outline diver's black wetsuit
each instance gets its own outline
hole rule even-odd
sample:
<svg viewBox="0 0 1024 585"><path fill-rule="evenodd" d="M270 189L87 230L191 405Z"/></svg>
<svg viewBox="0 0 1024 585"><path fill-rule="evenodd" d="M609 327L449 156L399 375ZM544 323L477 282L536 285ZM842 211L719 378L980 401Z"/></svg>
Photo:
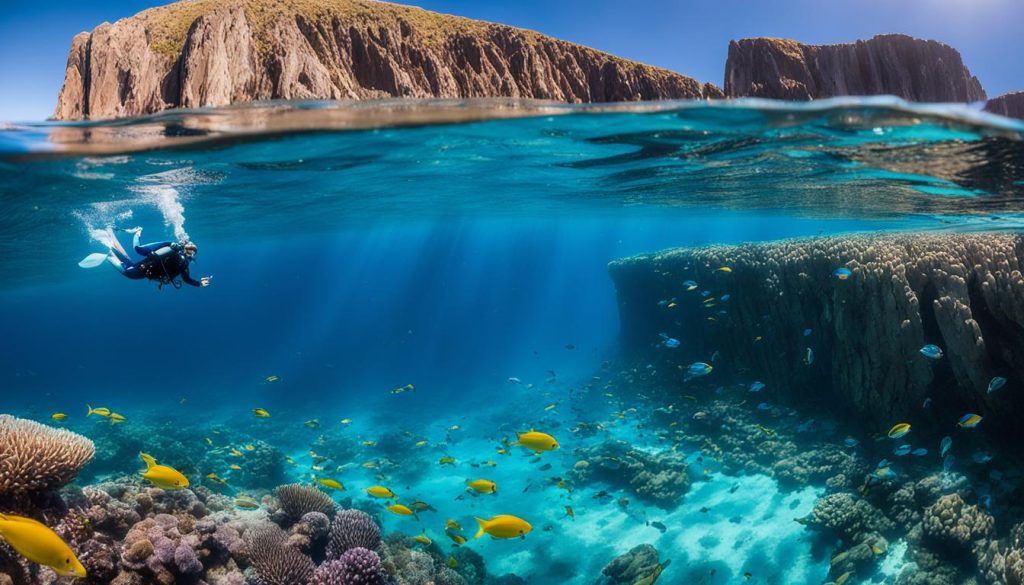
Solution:
<svg viewBox="0 0 1024 585"><path fill-rule="evenodd" d="M133 261L115 248L110 251L122 262L121 272L125 276L132 279L141 279L145 278L158 281L161 285L166 284L171 284L178 288L181 281L193 286L199 287L203 284L190 276L189 267L191 259L185 256L182 245L176 242L167 241L143 245L135 245L134 250L143 258L138 261Z"/></svg>

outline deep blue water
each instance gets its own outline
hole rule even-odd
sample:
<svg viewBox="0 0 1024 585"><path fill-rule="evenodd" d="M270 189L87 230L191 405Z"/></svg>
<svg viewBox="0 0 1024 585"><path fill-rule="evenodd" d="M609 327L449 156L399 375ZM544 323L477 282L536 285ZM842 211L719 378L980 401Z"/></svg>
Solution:
<svg viewBox="0 0 1024 585"><path fill-rule="evenodd" d="M563 429L577 421L567 408L546 415L540 407L601 374L602 362L617 359L618 313L606 264L613 259L664 248L867 231L1017 229L1024 168L1019 142L1024 126L959 107L914 109L896 101L875 99L796 106L678 104L647 111L544 110L525 118L430 125L432 108L412 127L389 127L387 112L371 115L373 129L350 129L325 117L318 132L283 131L254 136L201 120L228 113L171 114L129 123L12 127L0 132L0 329L6 339L0 357L1 410L45 421L55 410L73 414L72 428L88 432L84 406L111 405L134 421L149 416L209 421L253 432L250 408L267 407L280 428L299 428L302 420L353 417L361 438L414 428L438 441L452 423L468 432L460 459L487 457L496 419L524 426L543 421ZM767 478L751 477L735 497L704 487L692 498L763 518L777 533L744 537L767 583L822 577L828 559L806 557L803 537L789 515L772 516L775 505L807 513L815 491L783 494ZM75 264L87 254L106 251L89 230L143 225L145 242L187 233L200 247L193 272L214 277L210 288L181 290L123 278L108 265L86 270ZM625 547L655 538L612 509L601 508L587 526L617 527L606 534L537 534L519 556L486 541L479 548L498 568L533 575L536 583L569 581L564 567L545 580L546 568L574 562L591 575ZM681 507L672 518L694 530L661 538L680 575L702 546L725 574L740 567L724 544L703 542L695 510ZM524 497L509 506L560 523L561 494ZM441 490L464 475L440 470L421 478L420 490ZM524 464L495 474L512 483L528 470ZM775 537L793 547L780 554L766 544ZM575 546L593 546L584 562L573 556ZM389 390L411 383L417 390L396 396ZM196 136L200 142L174 145L180 136ZM309 480L308 470L295 469L294 479ZM526 383L537 383L543 393L530 395Z"/></svg>

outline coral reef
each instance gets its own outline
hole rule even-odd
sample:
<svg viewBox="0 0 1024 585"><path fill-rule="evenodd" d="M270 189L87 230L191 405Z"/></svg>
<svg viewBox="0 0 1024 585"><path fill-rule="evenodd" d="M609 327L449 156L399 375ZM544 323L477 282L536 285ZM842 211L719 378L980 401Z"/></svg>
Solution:
<svg viewBox="0 0 1024 585"><path fill-rule="evenodd" d="M92 441L80 435L66 430L53 428L36 422L7 415L0 415L0 498L25 496L32 492L41 492L59 488L72 481L85 465L89 464L95 453L95 447Z"/></svg>
<svg viewBox="0 0 1024 585"><path fill-rule="evenodd" d="M625 441L607 441L596 446L577 449L574 454L587 465L576 465L570 474L576 482L583 483L599 481L627 489L639 499L666 508L676 506L689 487L687 467L680 455L673 452L652 454L634 449Z"/></svg>
<svg viewBox="0 0 1024 585"><path fill-rule="evenodd" d="M659 566L659 555L655 547L649 544L641 544L616 558L603 568L602 574L605 578L600 585L634 584L650 576L653 571Z"/></svg>
<svg viewBox="0 0 1024 585"><path fill-rule="evenodd" d="M966 504L959 494L950 494L939 498L934 504L925 509L922 521L922 533L929 545L953 551L969 551L973 543L986 538L992 533L994 524L993 517L977 506Z"/></svg>

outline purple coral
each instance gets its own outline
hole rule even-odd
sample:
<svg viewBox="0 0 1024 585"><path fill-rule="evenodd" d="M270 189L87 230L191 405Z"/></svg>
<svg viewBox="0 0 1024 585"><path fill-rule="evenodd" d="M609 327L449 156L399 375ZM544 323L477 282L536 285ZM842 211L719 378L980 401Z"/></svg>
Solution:
<svg viewBox="0 0 1024 585"><path fill-rule="evenodd" d="M371 516L359 510L351 509L338 512L331 525L330 532L330 538L327 549L327 559L340 559L345 552L358 547L371 550L375 550L379 548L381 540L381 533L380 528Z"/></svg>
<svg viewBox="0 0 1024 585"><path fill-rule="evenodd" d="M360 547L356 547L345 552L340 559L326 562L316 570L309 585L385 585L385 574L381 565L380 559L376 552Z"/></svg>

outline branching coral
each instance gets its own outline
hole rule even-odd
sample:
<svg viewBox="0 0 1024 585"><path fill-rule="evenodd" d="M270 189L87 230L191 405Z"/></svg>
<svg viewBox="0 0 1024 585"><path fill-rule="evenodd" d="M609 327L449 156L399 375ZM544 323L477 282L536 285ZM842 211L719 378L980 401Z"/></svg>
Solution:
<svg viewBox="0 0 1024 585"><path fill-rule="evenodd" d="M330 517L334 515L336 509L336 505L329 495L322 491L313 487L299 484L288 484L277 488L275 492L281 508L287 515L292 522L297 521L310 512L320 512Z"/></svg>
<svg viewBox="0 0 1024 585"><path fill-rule="evenodd" d="M331 559L340 559L345 552L358 547L373 550L379 549L381 541L381 531L375 520L364 512L358 510L350 509L338 512L331 525L330 532L330 537L327 549L327 556Z"/></svg>

